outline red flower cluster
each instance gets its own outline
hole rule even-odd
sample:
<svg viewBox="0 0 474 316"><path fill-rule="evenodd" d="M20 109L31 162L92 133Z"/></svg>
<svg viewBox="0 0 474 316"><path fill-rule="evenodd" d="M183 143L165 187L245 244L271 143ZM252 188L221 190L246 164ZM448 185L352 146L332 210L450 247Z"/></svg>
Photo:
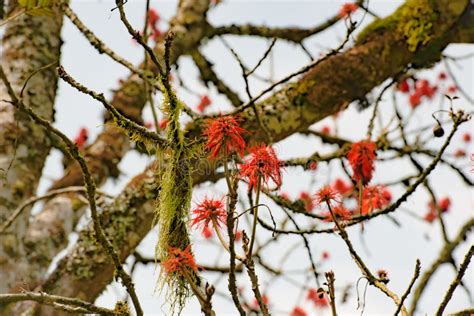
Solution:
<svg viewBox="0 0 474 316"><path fill-rule="evenodd" d="M79 150L82 150L85 146L87 142L89 134L87 129L85 127L81 127L78 134L74 139L74 141L77 146Z"/></svg>
<svg viewBox="0 0 474 316"><path fill-rule="evenodd" d="M424 216L424 220L430 223L432 223L437 217L437 210L433 202L429 202L428 206L429 210L427 214ZM448 212L451 205L451 201L449 197L441 198L438 202L438 207L442 213Z"/></svg>
<svg viewBox="0 0 474 316"><path fill-rule="evenodd" d="M348 17L358 9L358 5L354 3L344 3L340 8L338 14L340 18L344 18Z"/></svg>
<svg viewBox="0 0 474 316"><path fill-rule="evenodd" d="M210 152L210 158L215 159L220 154L227 156L234 152L243 157L246 144L242 136L242 134L247 132L238 124L238 119L232 116L222 116L208 122L207 127L204 131L204 134L208 139L206 147Z"/></svg>
<svg viewBox="0 0 474 316"><path fill-rule="evenodd" d="M380 185L374 186L368 186L364 188L362 196L361 214L364 215L371 213L375 209L381 209L388 205L392 198L391 194L384 186Z"/></svg>
<svg viewBox="0 0 474 316"><path fill-rule="evenodd" d="M369 183L372 178L373 173L374 169L374 164L376 156L376 144L372 142L368 141L361 141L353 144L347 156L348 159L353 171L353 178L356 182L361 181L364 186Z"/></svg>
<svg viewBox="0 0 474 316"><path fill-rule="evenodd" d="M168 251L168 258L160 263L162 267L163 271L167 274L171 274L176 272L181 273L187 273L191 271L197 272L198 270L194 257L191 252L189 244L184 250L178 248L170 247Z"/></svg>
<svg viewBox="0 0 474 316"><path fill-rule="evenodd" d="M305 310L298 306L296 306L291 312L289 316L306 316L308 315L306 311Z"/></svg>
<svg viewBox="0 0 474 316"><path fill-rule="evenodd" d="M268 187L270 180L278 187L280 187L282 183L281 172L281 163L278 159L274 150L271 146L263 145L259 145L249 149L251 155L240 167L240 175L248 180L249 185L249 189L257 189L256 187L260 177L261 177L262 184Z"/></svg>
<svg viewBox="0 0 474 316"><path fill-rule="evenodd" d="M209 223L214 220L216 221L218 226L221 224L226 224L227 214L222 200L212 199L205 198L203 202L197 205L197 207L191 212L194 214L194 218L192 220L191 226L203 226L203 234L205 233L204 229L208 229Z"/></svg>
<svg viewBox="0 0 474 316"><path fill-rule="evenodd" d="M309 193L305 192L301 192L299 196L299 200L300 200L304 203L305 209L307 212L311 212L312 211L314 207L314 203L313 199Z"/></svg>
<svg viewBox="0 0 474 316"><path fill-rule="evenodd" d="M151 29L152 32L151 35L154 41L158 41L157 40L161 35L162 34L158 27L158 24L160 20L160 17L158 13L155 9L151 8L148 12L148 24Z"/></svg>
<svg viewBox="0 0 474 316"><path fill-rule="evenodd" d="M206 95L204 95L203 97L202 95L200 102L197 106L197 108L198 112L203 113L206 108L212 104L212 102L210 98Z"/></svg>
<svg viewBox="0 0 474 316"><path fill-rule="evenodd" d="M306 298L308 300L312 301L315 305L316 307L323 308L328 307L328 302L323 292L319 292L315 289L314 288L310 288L308 291Z"/></svg>
<svg viewBox="0 0 474 316"><path fill-rule="evenodd" d="M414 88L415 88L412 94L410 95L409 100L410 105L412 108L416 108L417 106L421 104L423 96L429 99L432 99L435 93L437 92L438 88L436 85L431 85L429 81L425 79L422 79L417 81Z"/></svg>

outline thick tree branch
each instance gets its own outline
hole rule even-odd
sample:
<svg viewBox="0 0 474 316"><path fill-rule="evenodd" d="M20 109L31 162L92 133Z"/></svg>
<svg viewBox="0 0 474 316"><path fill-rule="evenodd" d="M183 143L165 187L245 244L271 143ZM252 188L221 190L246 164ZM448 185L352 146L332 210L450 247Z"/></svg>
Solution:
<svg viewBox="0 0 474 316"><path fill-rule="evenodd" d="M23 89L22 98L43 116L49 119L53 119L53 108L57 85L57 77L54 72L54 67L44 67L60 60L62 16L56 9L51 17L35 17L23 14L16 17L7 24L2 41L2 53L1 64L11 81L14 90L17 94ZM41 176L44 163L51 146L49 139L45 130L30 120L24 113L20 113L12 104L5 101L10 99L5 84L0 84L0 221L6 220L22 202L34 194ZM0 292L5 293L11 290L17 290L20 282L28 282L31 278L32 273L29 269L25 254L21 241L25 234L30 208L26 209L14 223L12 229L15 233L10 233L2 236L0 247ZM11 2L13 9L12 16L21 9L14 6L16 2Z"/></svg>

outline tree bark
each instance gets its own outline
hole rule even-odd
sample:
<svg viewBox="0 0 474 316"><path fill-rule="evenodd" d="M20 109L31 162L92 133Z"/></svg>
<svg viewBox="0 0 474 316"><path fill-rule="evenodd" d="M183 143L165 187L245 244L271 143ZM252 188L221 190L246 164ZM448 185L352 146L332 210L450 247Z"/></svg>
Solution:
<svg viewBox="0 0 474 316"><path fill-rule="evenodd" d="M39 114L46 119L53 120L53 108L57 85L57 78L54 65L37 73L34 77L29 78L32 73L49 64L59 61L61 43L60 34L62 22L62 15L55 12L54 17L44 16L32 16L23 14L8 23L3 39L3 53L1 63L16 92L19 93L28 78L29 80L23 92L23 100ZM3 100L11 100L2 82L0 86L0 220L6 220L21 202L35 194L38 183L42 174L42 169L51 146L50 140L44 129L36 124L24 113L20 113L9 103ZM29 207L16 220L5 235L0 238L0 292L5 293L11 290L16 290L30 282L32 272L25 257L25 250L22 244L22 239L25 233L29 216Z"/></svg>

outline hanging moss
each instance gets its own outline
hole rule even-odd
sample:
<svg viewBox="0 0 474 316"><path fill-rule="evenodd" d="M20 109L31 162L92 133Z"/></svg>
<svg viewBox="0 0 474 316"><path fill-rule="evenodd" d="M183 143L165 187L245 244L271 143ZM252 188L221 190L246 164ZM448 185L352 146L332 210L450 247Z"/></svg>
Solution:
<svg viewBox="0 0 474 316"><path fill-rule="evenodd" d="M187 227L192 190L191 166L189 161L191 154L184 143L183 133L180 128L179 117L183 106L170 87L163 87L164 95L163 111L167 114L168 120L166 135L169 145L165 154L157 150L157 159L165 165L165 171L157 175L157 179L160 179L161 188L156 211L155 220L158 225L159 237L155 252L156 259L166 260L168 256L168 251L170 247L185 249L190 243L189 235ZM167 300L171 306L171 313L180 313L187 299L192 293L186 280L178 274L166 274L161 273L158 286L161 290L167 284Z"/></svg>

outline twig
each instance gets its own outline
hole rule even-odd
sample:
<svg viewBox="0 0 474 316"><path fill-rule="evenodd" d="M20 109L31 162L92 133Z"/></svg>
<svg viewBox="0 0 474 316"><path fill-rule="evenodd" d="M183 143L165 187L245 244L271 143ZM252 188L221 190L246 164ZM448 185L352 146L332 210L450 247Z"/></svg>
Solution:
<svg viewBox="0 0 474 316"><path fill-rule="evenodd" d="M245 266L246 264L247 272L252 284L252 289L254 293L255 298L257 301L261 311L264 316L269 316L268 308L264 302L260 291L258 282L258 278L255 272L254 262L251 255L247 256ZM249 240L244 230L242 233L243 247L245 253L249 253Z"/></svg>
<svg viewBox="0 0 474 316"><path fill-rule="evenodd" d="M394 314L396 316L400 311L402 307L404 302L408 296L415 282L419 276L420 274L421 264L419 258L418 260L417 258L416 263L414 274L412 278L408 287L404 293L401 297L400 302L400 304L398 304L397 308Z"/></svg>
<svg viewBox="0 0 474 316"><path fill-rule="evenodd" d="M74 88L81 92L90 96L96 100L103 104L107 111L113 116L115 120L117 125L126 130L130 132L138 134L143 139L154 143L161 146L165 145L166 141L158 134L154 132L150 131L146 128L138 124L124 116L111 104L107 101L102 93L98 93L91 90L84 86L78 82L68 74L62 66L57 68L59 77L62 79Z"/></svg>
<svg viewBox="0 0 474 316"><path fill-rule="evenodd" d="M474 253L474 245L471 245L470 249L469 250L465 256L463 261L460 266L459 270L455 278L450 285L442 301L439 306L437 311L435 315L437 316L441 316L442 315L444 310L449 302L457 286L460 284L463 277L469 265L471 259Z"/></svg>
<svg viewBox="0 0 474 316"><path fill-rule="evenodd" d="M108 315L112 316L116 315L113 310L97 306L88 302L79 299L47 294L43 292L26 292L22 293L18 293L0 294L0 306L22 301L34 301L45 305L49 305L57 309L78 313L92 313L102 315Z"/></svg>

